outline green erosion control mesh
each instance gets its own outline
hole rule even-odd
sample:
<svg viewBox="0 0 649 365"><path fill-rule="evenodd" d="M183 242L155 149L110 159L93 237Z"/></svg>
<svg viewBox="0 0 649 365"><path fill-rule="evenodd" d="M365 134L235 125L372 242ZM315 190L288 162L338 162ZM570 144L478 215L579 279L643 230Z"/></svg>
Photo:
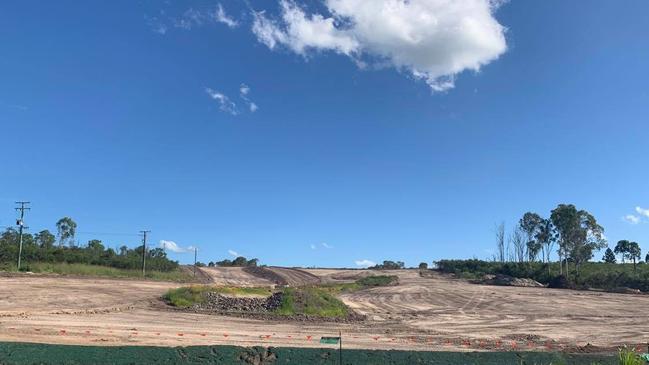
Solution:
<svg viewBox="0 0 649 365"><path fill-rule="evenodd" d="M105 347L31 344L22 343L0 343L0 364L14 365L35 364L202 364L282 365L289 364L295 365L318 364L339 365L338 351L334 349L281 348L221 346L167 347L147 347L139 346ZM391 351L375 350L343 350L343 364L356 365L370 364L375 365L403 364L458 365L592 365L612 365L617 363L614 355L588 354L567 354L540 352L474 352L470 353L450 352Z"/></svg>

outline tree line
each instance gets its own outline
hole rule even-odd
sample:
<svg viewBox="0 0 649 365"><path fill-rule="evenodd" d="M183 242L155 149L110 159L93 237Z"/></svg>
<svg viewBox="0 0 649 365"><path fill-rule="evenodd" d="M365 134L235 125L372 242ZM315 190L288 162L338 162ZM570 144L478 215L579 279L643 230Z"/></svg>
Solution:
<svg viewBox="0 0 649 365"><path fill-rule="evenodd" d="M506 237L504 222L497 226L495 231L496 243L496 252L493 259L498 262L532 262L537 261L549 263L556 247L556 252L559 258L559 267L560 273L569 277L571 264L577 276L583 263L590 261L596 252L607 247L608 243L604 235L604 229L592 214L585 210L580 210L571 204L560 204L552 210L547 218L533 212L528 212L524 214L508 237ZM604 254L603 262L616 263L615 254L621 255L623 261L627 259L635 264L640 260L641 252L639 243L623 240L619 242L613 251L609 247Z"/></svg>
<svg viewBox="0 0 649 365"><path fill-rule="evenodd" d="M48 230L43 230L33 235L28 233L23 234L23 242L22 261L28 264L21 270L29 270L29 263L39 262L52 263L80 263L94 265L100 265L124 269L141 269L143 245L131 249L123 245L116 250L105 246L101 240L91 239L85 245L81 245L75 240L77 224L71 217L64 217L56 222L57 234L55 235ZM0 264L6 267L15 263L18 255L19 235L17 230L10 227L0 234ZM165 251L160 248L147 248L146 256L147 268L151 270L162 271L171 271L179 267L178 262L168 259Z"/></svg>
<svg viewBox="0 0 649 365"><path fill-rule="evenodd" d="M255 258L248 260L246 257L240 256L232 260L226 259L219 261L214 262L210 261L207 266L212 267L216 266L225 267L253 267L258 266L259 260Z"/></svg>

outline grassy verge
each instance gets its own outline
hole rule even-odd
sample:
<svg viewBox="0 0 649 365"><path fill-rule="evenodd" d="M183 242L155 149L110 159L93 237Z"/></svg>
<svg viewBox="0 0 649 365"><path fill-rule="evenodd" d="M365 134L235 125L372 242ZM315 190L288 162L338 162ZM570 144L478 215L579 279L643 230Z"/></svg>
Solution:
<svg viewBox="0 0 649 365"><path fill-rule="evenodd" d="M270 296L273 292L270 288L236 287L221 287L201 285L197 285L195 286L183 287L169 290L164 296L165 300L172 305L181 308L186 308L196 304L204 303L204 294L208 292L213 292L226 295L245 296Z"/></svg>
<svg viewBox="0 0 649 365"><path fill-rule="evenodd" d="M36 273L49 273L65 275L91 276L117 278L142 278L142 272L139 270L129 270L97 265L57 263L30 263L26 268L30 271ZM189 275L179 270L174 270L169 272L151 271L147 271L146 278L149 279L163 281L186 282L190 282L194 279ZM4 267L8 271L16 271L14 267Z"/></svg>

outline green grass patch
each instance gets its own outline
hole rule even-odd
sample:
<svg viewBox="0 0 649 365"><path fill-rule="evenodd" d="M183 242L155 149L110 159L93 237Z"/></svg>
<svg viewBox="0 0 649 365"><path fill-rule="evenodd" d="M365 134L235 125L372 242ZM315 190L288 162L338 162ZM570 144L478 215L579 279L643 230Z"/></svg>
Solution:
<svg viewBox="0 0 649 365"><path fill-rule="evenodd" d="M398 283L398 277L393 275L378 275L374 276L370 276L359 279L352 283L348 283L324 285L321 288L334 295L356 291L376 287L394 285Z"/></svg>
<svg viewBox="0 0 649 365"><path fill-rule="evenodd" d="M305 287L303 288L285 288L283 292L282 302L280 306L277 310L277 313L283 315L307 315L325 317L343 317L348 315L349 311L342 301L339 300L326 290L318 287Z"/></svg>
<svg viewBox="0 0 649 365"><path fill-rule="evenodd" d="M42 262L40 263L30 263L21 268L21 271L30 271L36 273L47 273L65 275L91 276L117 278L142 278L142 274L141 270L120 269L111 267L76 263L75 264L61 263L48 263ZM151 280L181 282L190 282L194 280L192 276L178 269L166 272L156 271L147 271L146 278ZM16 271L15 265L14 267L3 267L8 271Z"/></svg>
<svg viewBox="0 0 649 365"><path fill-rule="evenodd" d="M192 285L194 286L184 287L170 290L162 297L171 305L181 308L188 308L195 304L203 303L205 299L205 293L209 292L213 292L226 295L241 296L269 296L273 294L273 291L269 288L247 287L222 287L203 285Z"/></svg>
<svg viewBox="0 0 649 365"><path fill-rule="evenodd" d="M398 277L393 275L380 275L376 276L368 276L360 279L355 282L364 288L384 286L395 285L398 281Z"/></svg>

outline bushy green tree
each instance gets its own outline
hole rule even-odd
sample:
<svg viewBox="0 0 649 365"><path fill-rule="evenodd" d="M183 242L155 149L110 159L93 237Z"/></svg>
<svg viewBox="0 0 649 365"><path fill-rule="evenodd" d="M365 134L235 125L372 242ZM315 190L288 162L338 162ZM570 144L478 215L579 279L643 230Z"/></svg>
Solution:
<svg viewBox="0 0 649 365"><path fill-rule="evenodd" d="M609 248L607 248L604 255L602 260L607 263L610 263L615 264L616 262L616 258L614 252Z"/></svg>
<svg viewBox="0 0 649 365"><path fill-rule="evenodd" d="M606 246L606 241L603 236L604 229L597 222L594 216L585 210L577 210L575 206L571 204L559 204L551 213L551 218L560 247L559 253L561 257L565 259L566 269L566 275L568 275L568 261L573 262L578 273L581 264L591 259L594 252L599 250Z"/></svg>
<svg viewBox="0 0 649 365"><path fill-rule="evenodd" d="M639 261L641 257L641 249L638 243L636 242L630 242L628 246L628 250L627 254L629 259L633 261L634 268L634 272L636 269L636 265L638 260Z"/></svg>
<svg viewBox="0 0 649 365"><path fill-rule="evenodd" d="M626 254L628 250L628 247L630 242L627 240L621 240L619 241L618 241L614 249L614 253L621 256L622 262L623 263L625 263Z"/></svg>
<svg viewBox="0 0 649 365"><path fill-rule="evenodd" d="M35 243L39 245L41 248L46 249L50 249L55 246L54 245L56 241L56 239L54 235L48 230L43 230L41 231L35 235Z"/></svg>

